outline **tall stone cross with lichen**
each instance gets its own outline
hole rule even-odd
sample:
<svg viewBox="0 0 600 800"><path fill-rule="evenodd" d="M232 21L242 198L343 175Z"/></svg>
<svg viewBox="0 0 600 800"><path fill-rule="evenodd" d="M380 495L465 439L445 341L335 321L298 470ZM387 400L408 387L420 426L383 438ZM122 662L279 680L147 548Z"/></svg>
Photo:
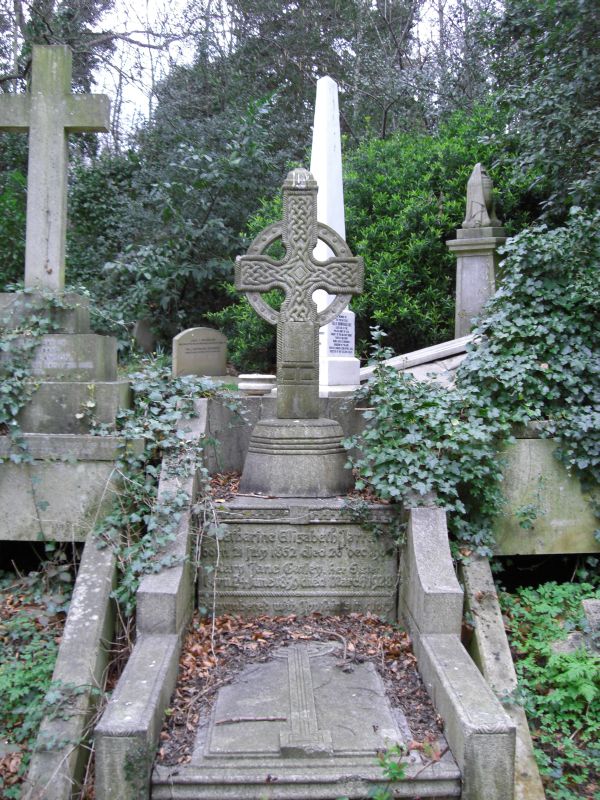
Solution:
<svg viewBox="0 0 600 800"><path fill-rule="evenodd" d="M319 370L318 337L319 327L332 321L346 307L352 295L362 292L364 268L362 258L353 256L345 241L331 227L317 222L317 183L306 169L296 169L289 173L283 185L283 220L265 228L253 242L246 255L237 258L235 274L236 288L246 293L250 302L260 316L277 326L277 416L282 419L311 419L319 417ZM286 296L278 313L260 295L272 289L282 289ZM311 295L319 288L335 296L334 301L324 310L319 313ZM286 251L283 259L279 262L264 254L277 239L281 239ZM323 261L315 260L313 253L319 239L329 246L334 256Z"/></svg>
<svg viewBox="0 0 600 800"><path fill-rule="evenodd" d="M27 94L5 94L0 97L0 131L29 132L25 274L25 288L43 288L53 291L62 291L65 281L65 244L67 211L68 133L77 132L108 131L110 100L104 95L75 95L71 94L72 55L69 46L33 46L31 86Z"/></svg>

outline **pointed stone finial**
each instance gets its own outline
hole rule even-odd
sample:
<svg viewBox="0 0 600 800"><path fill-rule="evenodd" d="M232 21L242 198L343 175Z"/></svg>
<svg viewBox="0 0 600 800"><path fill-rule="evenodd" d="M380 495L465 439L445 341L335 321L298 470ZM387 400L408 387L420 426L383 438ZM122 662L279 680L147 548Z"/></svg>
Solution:
<svg viewBox="0 0 600 800"><path fill-rule="evenodd" d="M493 183L481 163L476 163L467 184L467 194L466 215L461 228L501 227L502 224L496 215L493 194Z"/></svg>

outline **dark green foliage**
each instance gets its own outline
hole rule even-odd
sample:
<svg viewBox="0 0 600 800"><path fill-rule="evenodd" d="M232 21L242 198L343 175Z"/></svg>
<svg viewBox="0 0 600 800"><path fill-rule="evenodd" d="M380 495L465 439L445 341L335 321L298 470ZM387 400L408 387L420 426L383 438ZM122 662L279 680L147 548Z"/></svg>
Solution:
<svg viewBox="0 0 600 800"><path fill-rule="evenodd" d="M457 372L456 385L452 391L409 379L382 365L361 394L371 408L363 414L368 421L365 433L347 443L358 450L354 462L362 483L372 485L382 497L414 502L432 492L439 504L451 511L448 524L456 540L481 551L489 544L493 520L502 505L498 482L502 467L496 452L501 441L510 441L511 425L544 420L545 435L558 437L557 455L569 470L580 476L586 488L597 487L600 480L600 367L596 351L600 321L600 287L598 268L600 260L600 213L592 217L575 211L566 227L548 231L544 226L525 231L507 243L503 285L486 308L485 314L475 333L477 342Z"/></svg>
<svg viewBox="0 0 600 800"><path fill-rule="evenodd" d="M600 655L581 649L571 653L555 653L552 649L552 642L565 638L568 632L575 629L586 630L580 600L600 596L597 585L544 583L537 588L521 588L512 595L504 593L500 597L505 617L519 682L517 701L524 704L533 738L536 758L542 775L548 800L571 800L596 797L600 778L600 747Z"/></svg>
<svg viewBox="0 0 600 800"><path fill-rule="evenodd" d="M514 153L515 165L526 172L544 199L543 205L548 215L560 220L571 205L583 205L591 210L597 208L600 189L600 18L596 0L505 0L505 10L493 31L493 66L501 92L498 104L509 114L510 124L500 140Z"/></svg>
<svg viewBox="0 0 600 800"><path fill-rule="evenodd" d="M445 242L455 237L464 217L466 200L466 183L475 164L480 161L489 167L499 201L499 211L509 230L518 230L527 220L522 208L523 192L503 167L497 163L499 152L480 143L482 133L500 129L501 120L488 109L481 108L471 115L457 113L433 135L398 135L384 142L373 140L350 155L346 163L345 201L347 213L347 238L353 251L365 259L365 291L351 304L357 315L357 340L367 343L369 327L376 325L386 330L389 344L396 352L403 353L452 338L453 330L456 259L447 249Z"/></svg>

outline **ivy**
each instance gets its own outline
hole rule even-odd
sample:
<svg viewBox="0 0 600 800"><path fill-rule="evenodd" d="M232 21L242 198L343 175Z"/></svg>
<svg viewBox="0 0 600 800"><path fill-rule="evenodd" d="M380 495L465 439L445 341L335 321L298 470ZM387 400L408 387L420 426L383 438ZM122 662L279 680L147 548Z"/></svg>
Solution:
<svg viewBox="0 0 600 800"><path fill-rule="evenodd" d="M435 502L449 511L449 527L455 541L467 552L474 548L489 555L494 520L504 502L498 485L503 466L497 452L502 444L512 442L512 427L533 422L543 423L542 434L557 439L557 456L568 470L579 477L585 489L595 489L600 481L600 360L595 350L600 327L600 286L597 273L600 260L600 214L589 215L575 208L566 226L552 230L540 225L511 238L504 249L503 281L475 331L475 343L457 372L455 384L450 390L432 382L421 383L383 364L383 359L392 355L381 346L382 332L376 329L374 356L380 361L372 381L358 393L365 405L366 432L345 442L348 448L355 448L349 463L359 471L359 488L369 485L382 497L398 502ZM527 527L529 518L525 514L522 527Z"/></svg>
<svg viewBox="0 0 600 800"><path fill-rule="evenodd" d="M210 379L192 376L172 377L170 362L163 357L145 357L139 369L129 375L134 397L133 408L120 411L115 428L103 426L95 430L100 436L116 432L123 440L122 451L115 466L120 482L117 498L110 513L104 517L96 530L100 541L113 547L117 556L120 574L118 584L113 594L126 617L131 617L135 608L135 595L141 579L145 575L175 564L178 559L168 553L168 546L175 538L181 518L193 500L185 490L175 490L158 495L161 465L167 478L185 478L196 472L200 480L200 495L209 494L203 490L208 484L208 474L202 464L202 452L207 443L203 440L190 443L181 432L181 422L196 416L195 400L221 394L225 403L235 407L235 402Z"/></svg>

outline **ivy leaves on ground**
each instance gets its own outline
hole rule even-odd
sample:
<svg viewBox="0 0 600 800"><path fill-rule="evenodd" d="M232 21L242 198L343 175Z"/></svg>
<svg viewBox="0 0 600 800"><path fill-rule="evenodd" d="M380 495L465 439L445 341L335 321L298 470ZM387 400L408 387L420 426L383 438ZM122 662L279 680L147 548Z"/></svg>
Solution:
<svg viewBox="0 0 600 800"><path fill-rule="evenodd" d="M31 751L42 718L49 709L52 700L45 695L51 687L51 680L72 589L72 565L67 562L65 552L59 549L54 559L42 563L36 571L20 576L0 570L0 698L0 795L7 800L20 797L20 785L28 765ZM54 549L49 544L47 550Z"/></svg>
<svg viewBox="0 0 600 800"><path fill-rule="evenodd" d="M530 724L536 755L549 800L569 800L595 797L600 790L600 678L600 655L582 648L569 653L553 651L552 642L565 638L568 632L576 629L585 630L581 602L584 598L600 597L600 590L589 583L575 584L550 582L534 588L524 587L511 594L504 593L500 596L519 682L519 701L523 703Z"/></svg>

